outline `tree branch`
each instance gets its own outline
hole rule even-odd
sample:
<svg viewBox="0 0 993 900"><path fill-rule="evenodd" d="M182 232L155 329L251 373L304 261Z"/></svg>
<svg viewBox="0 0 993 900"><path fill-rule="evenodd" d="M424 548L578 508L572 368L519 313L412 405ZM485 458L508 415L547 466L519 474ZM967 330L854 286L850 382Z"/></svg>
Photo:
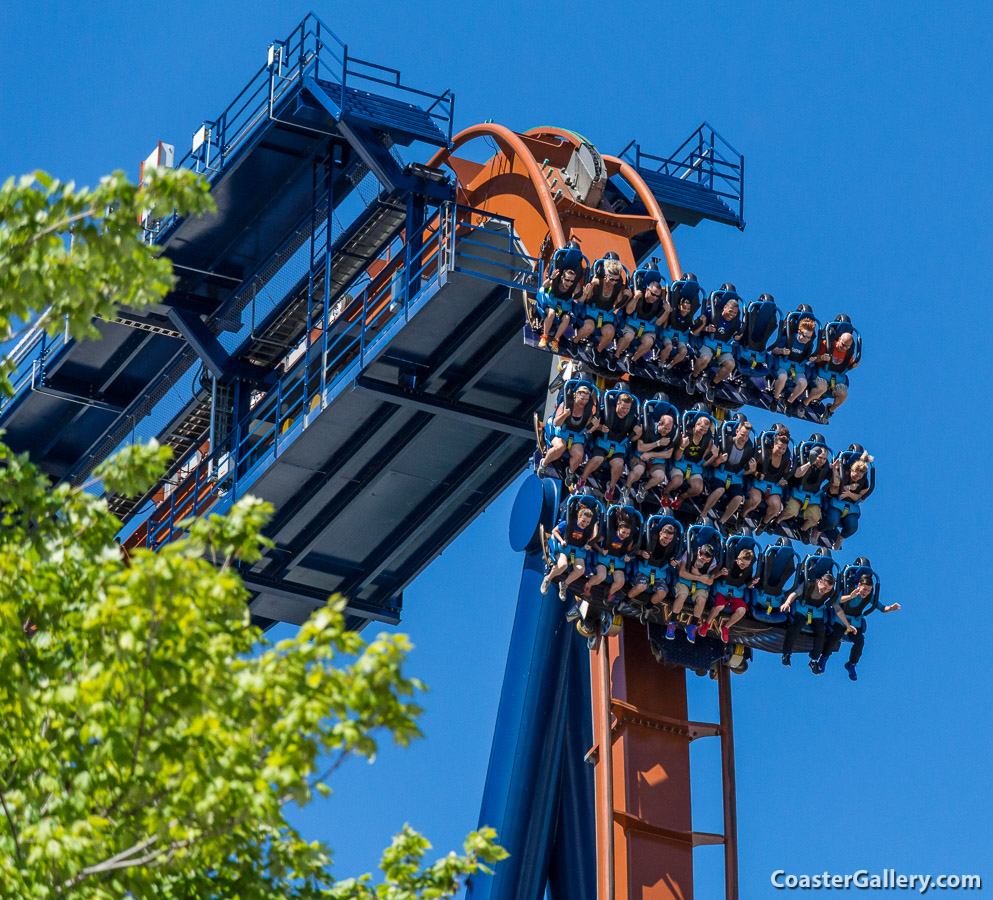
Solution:
<svg viewBox="0 0 993 900"><path fill-rule="evenodd" d="M21 847L19 839L19 834L15 824L7 806L4 793L0 788L0 803L2 803L3 809L11 830L15 846L16 854L19 861L23 859Z"/></svg>

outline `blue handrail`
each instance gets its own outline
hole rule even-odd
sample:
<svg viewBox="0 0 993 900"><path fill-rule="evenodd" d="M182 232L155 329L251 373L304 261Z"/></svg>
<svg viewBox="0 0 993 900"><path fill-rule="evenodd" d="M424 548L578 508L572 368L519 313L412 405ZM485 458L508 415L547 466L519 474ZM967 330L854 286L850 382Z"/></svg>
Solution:
<svg viewBox="0 0 993 900"><path fill-rule="evenodd" d="M178 468L189 472L164 498L143 516L148 521L146 544L154 549L185 532L179 524L189 516L204 514L225 497L235 498L244 482L271 453L278 453L282 441L290 441L309 424L308 415L330 400L342 386L364 369L392 336L392 324L409 318L410 308L459 258L459 270L491 280L494 263L508 267L511 277L502 282L512 287L543 280L543 261L525 255L514 245L511 220L485 211L446 203L424 229L432 233L415 252L405 243L401 251L391 248L386 266L328 324L319 337L310 336L309 340L321 349L319 376L308 367L312 357L304 353L233 429L230 437L189 471L197 449L190 452ZM480 244L476 238L487 232L504 237L508 226L511 232L506 249L487 243L488 259L468 254L459 248ZM131 532L142 526L133 521L127 526ZM492 230L493 222L504 226L499 233Z"/></svg>
<svg viewBox="0 0 993 900"><path fill-rule="evenodd" d="M637 167L684 180L692 180L738 207L737 216L739 227L743 226L744 168L744 157L705 121L670 156L663 157L643 152L638 142L632 140L619 155Z"/></svg>

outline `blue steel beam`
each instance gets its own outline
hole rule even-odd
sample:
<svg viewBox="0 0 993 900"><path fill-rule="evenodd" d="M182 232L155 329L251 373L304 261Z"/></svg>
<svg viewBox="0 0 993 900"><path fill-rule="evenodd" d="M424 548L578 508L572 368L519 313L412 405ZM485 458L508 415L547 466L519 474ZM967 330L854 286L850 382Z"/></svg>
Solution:
<svg viewBox="0 0 993 900"><path fill-rule="evenodd" d="M499 865L492 876L478 876L467 886L467 900L542 900L553 871L561 889L574 885L584 886L580 892L558 896L593 897L584 887L595 884L595 839L587 811L591 809L592 779L578 768L592 740L591 734L576 735L581 730L582 704L589 704L588 666L576 652L577 643L585 652L585 645L565 619L556 592L540 593L545 561L535 540L527 538L540 521L549 526L557 508L556 487L531 475L521 488L511 521L512 544L517 550L527 548L480 816L480 824L495 827L501 843L511 856ZM574 870L571 878L562 871L570 865Z"/></svg>

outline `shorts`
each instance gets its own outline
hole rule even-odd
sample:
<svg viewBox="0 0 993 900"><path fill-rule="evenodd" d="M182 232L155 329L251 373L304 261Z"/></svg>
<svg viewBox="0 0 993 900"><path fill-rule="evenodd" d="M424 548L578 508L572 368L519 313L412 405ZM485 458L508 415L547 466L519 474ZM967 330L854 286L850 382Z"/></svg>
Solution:
<svg viewBox="0 0 993 900"><path fill-rule="evenodd" d="M686 598L690 596L690 586L681 581L676 584L675 591L675 597L677 600ZM695 587L692 592L692 600L698 603L701 599L705 599L709 594L709 589L706 587Z"/></svg>
<svg viewBox="0 0 993 900"><path fill-rule="evenodd" d="M747 609L747 605L743 597L732 596L728 597L722 593L715 594L714 605L716 609L730 604L732 612L742 609Z"/></svg>
<svg viewBox="0 0 993 900"><path fill-rule="evenodd" d="M744 497L746 493L746 489L743 481L733 480L730 485L727 485L727 476L721 477L719 471L710 477L710 491L725 488L724 497L728 499L736 497Z"/></svg>
<svg viewBox="0 0 993 900"><path fill-rule="evenodd" d="M598 440L594 440L590 452L591 456L602 456L606 459L608 463L616 459L622 459L627 462L630 451L630 442L626 440L618 445L614 451L613 455L608 458L608 453L610 449L610 444L605 444Z"/></svg>
<svg viewBox="0 0 993 900"><path fill-rule="evenodd" d="M666 580L657 576L654 585L651 585L649 575L639 571L632 576L632 585L647 585L655 591L664 591L668 593L669 589L669 585Z"/></svg>
<svg viewBox="0 0 993 900"><path fill-rule="evenodd" d="M812 367L809 373L809 379L814 382L821 381L825 382L829 390L832 390L831 381L833 376L835 383L834 387L841 386L847 388L849 384L848 374L832 372L819 367Z"/></svg>
<svg viewBox="0 0 993 900"><path fill-rule="evenodd" d="M791 518L800 514L802 505L802 501L797 498L791 498L785 503L784 508L785 518ZM803 520L817 522L821 519L821 507L815 503L809 503L803 511Z"/></svg>
<svg viewBox="0 0 993 900"><path fill-rule="evenodd" d="M727 362L734 362L735 358L732 352L724 350L716 358L717 365L721 365ZM714 354L714 349L704 344L698 352L700 358L707 358L713 360Z"/></svg>

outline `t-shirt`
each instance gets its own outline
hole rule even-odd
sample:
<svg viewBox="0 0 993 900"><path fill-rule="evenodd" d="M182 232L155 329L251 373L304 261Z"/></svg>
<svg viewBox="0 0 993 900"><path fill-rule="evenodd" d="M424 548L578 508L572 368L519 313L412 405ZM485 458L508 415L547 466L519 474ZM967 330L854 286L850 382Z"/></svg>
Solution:
<svg viewBox="0 0 993 900"><path fill-rule="evenodd" d="M626 538L622 539L618 537L616 533L612 533L608 539L603 543L604 549L607 555L620 557L626 555L632 548L634 541L633 533Z"/></svg>
<svg viewBox="0 0 993 900"><path fill-rule="evenodd" d="M563 520L556 526L556 530L565 538L567 544L574 546L583 546L588 543L592 535L595 523L591 522L585 529L580 529L577 523L570 528L567 520Z"/></svg>
<svg viewBox="0 0 993 900"><path fill-rule="evenodd" d="M779 349L785 349L788 351L786 358L793 362L802 362L808 359L815 347L815 343L813 339L805 343L801 342L798 333L791 341L785 334L778 344Z"/></svg>
<svg viewBox="0 0 993 900"><path fill-rule="evenodd" d="M728 458L722 466L727 472L736 473L743 471L749 464L754 455L755 450L754 443L748 439L744 448L740 449L732 442L728 451Z"/></svg>
<svg viewBox="0 0 993 900"><path fill-rule="evenodd" d="M702 461L711 443L712 437L708 432L699 444L693 442L692 436L690 436L690 442L683 450L683 459L696 463Z"/></svg>
<svg viewBox="0 0 993 900"><path fill-rule="evenodd" d="M723 579L730 587L742 587L750 583L754 579L755 561L753 560L749 565L743 568L738 565L737 561L733 562L729 567L728 573Z"/></svg>
<svg viewBox="0 0 993 900"><path fill-rule="evenodd" d="M803 584L799 592L799 601L812 608L819 608L825 604L834 590L830 590L821 596L816 581L812 582Z"/></svg>
<svg viewBox="0 0 993 900"><path fill-rule="evenodd" d="M608 429L604 437L605 441L620 442L628 438L635 427L638 423L638 417L633 404L626 417L622 418L616 414L607 418L606 424Z"/></svg>
<svg viewBox="0 0 993 900"><path fill-rule="evenodd" d="M675 535L671 541L667 546L657 541L654 547L650 552L647 562L651 565L657 567L662 567L670 564L679 547L679 541Z"/></svg>

